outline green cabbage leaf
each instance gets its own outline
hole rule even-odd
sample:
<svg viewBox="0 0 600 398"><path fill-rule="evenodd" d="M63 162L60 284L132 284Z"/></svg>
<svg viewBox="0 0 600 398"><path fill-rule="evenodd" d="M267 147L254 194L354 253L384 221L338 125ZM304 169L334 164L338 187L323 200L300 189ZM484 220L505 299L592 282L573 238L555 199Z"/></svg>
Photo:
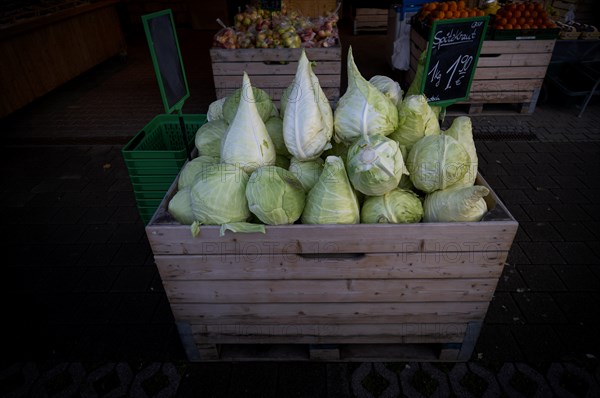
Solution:
<svg viewBox="0 0 600 398"><path fill-rule="evenodd" d="M373 85L363 78L355 64L351 46L348 53L347 67L348 71L348 88L339 101L334 115L335 135L335 140L350 145L358 138L373 135L382 135L386 136L392 133L398 126L398 111L393 102Z"/></svg>
<svg viewBox="0 0 600 398"><path fill-rule="evenodd" d="M222 140L221 151L221 162L237 165L243 169L246 173L251 173L260 166L269 165L273 165L276 159L276 155L274 145L269 135L265 125L258 112L251 85L248 75L244 73L243 79L245 90L244 89L245 100L239 102L239 108L234 118L231 122Z"/></svg>
<svg viewBox="0 0 600 398"><path fill-rule="evenodd" d="M360 210L356 195L348 179L343 160L340 157L330 156L325 161L324 169L317 182L307 195L305 208L301 218L302 223L307 224L355 224L360 222Z"/></svg>

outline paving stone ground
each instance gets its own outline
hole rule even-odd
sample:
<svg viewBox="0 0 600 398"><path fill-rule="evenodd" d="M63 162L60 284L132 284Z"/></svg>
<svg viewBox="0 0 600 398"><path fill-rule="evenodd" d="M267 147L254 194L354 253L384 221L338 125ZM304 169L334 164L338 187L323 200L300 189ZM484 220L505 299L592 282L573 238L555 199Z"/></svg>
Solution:
<svg viewBox="0 0 600 398"><path fill-rule="evenodd" d="M125 143L162 109L144 37L130 35L127 60L113 59L0 122L4 142L0 150L4 253L2 287L5 338L1 339L0 396L199 396L231 397L250 396L356 397L429 396L599 396L600 321L594 310L600 306L600 241L598 211L600 160L600 104L593 100L582 118L577 118L578 109L551 102L540 104L533 115L511 114L473 117L480 171L521 225L498 285L471 360L462 363L190 363L186 359L137 209L128 174L120 151ZM185 113L204 113L215 96L208 53L211 32L181 30L179 36L191 92ZM381 36L346 36L342 42L352 44L359 68L366 77L390 71L375 43ZM499 133L512 139L497 139Z"/></svg>

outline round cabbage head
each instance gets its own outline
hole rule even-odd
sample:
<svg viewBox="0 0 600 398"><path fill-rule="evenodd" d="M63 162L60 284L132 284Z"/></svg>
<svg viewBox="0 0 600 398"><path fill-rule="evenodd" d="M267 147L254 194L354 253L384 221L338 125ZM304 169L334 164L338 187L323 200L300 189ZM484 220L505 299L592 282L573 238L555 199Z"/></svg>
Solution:
<svg viewBox="0 0 600 398"><path fill-rule="evenodd" d="M209 106L207 114L207 118L208 122L217 120L224 119L223 110L223 105L226 99L226 97L217 100L211 103Z"/></svg>
<svg viewBox="0 0 600 398"><path fill-rule="evenodd" d="M211 167L219 163L218 157L204 156L200 156L186 163L180 173L178 181L178 189L180 190L184 188L192 185L197 176L202 170L206 168Z"/></svg>
<svg viewBox="0 0 600 398"><path fill-rule="evenodd" d="M308 161L301 161L296 158L291 158L289 169L300 182L305 191L307 192L311 190L318 180L324 166L324 161L320 158Z"/></svg>
<svg viewBox="0 0 600 398"><path fill-rule="evenodd" d="M397 188L381 196L371 196L366 199L361 210L361 223L418 223L422 218L424 212L422 202L414 192Z"/></svg>
<svg viewBox="0 0 600 398"><path fill-rule="evenodd" d="M241 100L247 100L251 97L247 91L250 86L248 85L244 85L226 98L223 105L223 115L226 122L230 124L233 120L240 104ZM261 118L265 123L271 116L273 109L273 104L271 99L267 92L257 87L252 87L255 105Z"/></svg>
<svg viewBox="0 0 600 398"><path fill-rule="evenodd" d="M204 123L195 134L195 145L200 155L210 156L219 158L220 156L221 141L229 125L222 119Z"/></svg>
<svg viewBox="0 0 600 398"><path fill-rule="evenodd" d="M186 186L184 189L178 190L168 203L168 212L181 224L187 225L191 225L195 221L191 206L191 188Z"/></svg>
<svg viewBox="0 0 600 398"><path fill-rule="evenodd" d="M273 142L276 154L285 156L289 157L291 156L285 144L283 133L283 120L279 117L270 117L265 124L267 131Z"/></svg>
<svg viewBox="0 0 600 398"><path fill-rule="evenodd" d="M205 225L218 225L235 222L242 222L247 220L251 214L249 210L245 192L249 176L239 167L235 165L222 163L205 169L198 175L191 189L191 202L194 219Z"/></svg>
<svg viewBox="0 0 600 398"><path fill-rule="evenodd" d="M358 139L350 148L348 152L347 165L348 175L355 189L369 196L377 196L382 195L397 187L403 174L407 173L401 152L396 142L384 136L375 135L365 138Z"/></svg>
<svg viewBox="0 0 600 398"><path fill-rule="evenodd" d="M393 102L393 104L397 106L402 100L402 95L403 93L399 83L387 76L380 75L376 75L367 81L374 86Z"/></svg>
<svg viewBox="0 0 600 398"><path fill-rule="evenodd" d="M255 170L251 175L247 185L245 193L250 211L262 222L269 225L274 225L291 224L300 218L305 204L305 192L300 183L290 171L276 166L264 166Z"/></svg>
<svg viewBox="0 0 600 398"><path fill-rule="evenodd" d="M445 189L463 178L466 173L470 163L469 155L463 145L453 138L445 135L435 135L424 137L415 144L408 154L407 164L411 180L416 188L426 193L430 193L438 190Z"/></svg>
<svg viewBox="0 0 600 398"><path fill-rule="evenodd" d="M402 145L406 146L409 151L415 143L425 136L440 134L440 128L438 119L424 95L415 95L405 97L398 107L399 123L398 127L389 137Z"/></svg>

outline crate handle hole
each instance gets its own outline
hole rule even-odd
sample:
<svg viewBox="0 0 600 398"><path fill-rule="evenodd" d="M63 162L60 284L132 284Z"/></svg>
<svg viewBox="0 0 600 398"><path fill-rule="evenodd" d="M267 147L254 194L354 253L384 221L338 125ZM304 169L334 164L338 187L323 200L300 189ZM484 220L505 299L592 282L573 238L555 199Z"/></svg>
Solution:
<svg viewBox="0 0 600 398"><path fill-rule="evenodd" d="M287 65L291 63L288 61L264 61L262 62L266 65Z"/></svg>
<svg viewBox="0 0 600 398"><path fill-rule="evenodd" d="M300 253L299 256L305 259L322 259L326 260L333 259L340 259L359 260L365 257L367 255L364 253Z"/></svg>
<svg viewBox="0 0 600 398"><path fill-rule="evenodd" d="M480 54L480 58L496 58L501 56L501 54Z"/></svg>

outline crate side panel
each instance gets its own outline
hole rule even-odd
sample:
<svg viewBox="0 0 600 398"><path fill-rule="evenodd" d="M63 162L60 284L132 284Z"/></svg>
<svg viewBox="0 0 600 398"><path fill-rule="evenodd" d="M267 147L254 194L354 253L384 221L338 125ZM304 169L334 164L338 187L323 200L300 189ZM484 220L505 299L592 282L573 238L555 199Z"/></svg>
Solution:
<svg viewBox="0 0 600 398"><path fill-rule="evenodd" d="M481 54L496 54L519 53L552 53L556 40L511 40L503 41L485 40L482 45Z"/></svg>
<svg viewBox="0 0 600 398"><path fill-rule="evenodd" d="M265 61L269 62L284 61L297 61L300 57L301 49L244 49L225 49L211 48L210 53L211 59L213 63L220 62L250 62ZM305 49L307 58L311 61L340 61L342 52L341 47L337 46L328 48L309 48Z"/></svg>
<svg viewBox="0 0 600 398"><path fill-rule="evenodd" d="M273 324L373 324L412 323L434 324L453 323L467 323L471 321L481 321L485 316L489 302L463 302L455 303L433 302L431 303L278 303L211 304L193 303L195 304L175 303L171 304L171 308L176 320L212 325L229 324L250 325Z"/></svg>
<svg viewBox="0 0 600 398"><path fill-rule="evenodd" d="M266 226L266 234L254 233L237 234L228 232L220 237L220 227L212 226L201 227L200 236L192 237L189 226L162 226L150 225L146 228L148 239L155 255L184 254L204 254L211 253L234 254L243 253L249 250L275 250L280 253L356 253L439 252L449 248L453 251L509 251L516 229L516 223L511 221L473 223L427 223L396 225L386 224L331 225L310 225Z"/></svg>
<svg viewBox="0 0 600 398"><path fill-rule="evenodd" d="M387 302L405 303L410 302L457 302L490 301L496 286L497 279L457 279L349 279L327 280L261 280L163 281L165 292L171 303L342 303Z"/></svg>
<svg viewBox="0 0 600 398"><path fill-rule="evenodd" d="M245 71L254 83L257 76L271 75L294 76L297 70L298 62L291 62L284 64L279 63L251 62L219 62L212 65L214 76L242 76ZM323 76L341 74L341 63L338 61L320 61L315 64L312 69L317 76Z"/></svg>
<svg viewBox="0 0 600 398"><path fill-rule="evenodd" d="M264 280L309 279L361 279L384 278L406 279L423 278L499 278L508 253L507 251L477 252L448 252L437 253L403 253L389 254L371 253L359 256L335 256L311 258L296 254L265 253L249 252L236 255L192 255L154 256L162 280L225 280L229 279L242 280L260 279Z"/></svg>
<svg viewBox="0 0 600 398"><path fill-rule="evenodd" d="M553 53L514 53L512 54L494 54L494 56L480 56L478 60L477 67L512 67L535 66L547 66L549 63Z"/></svg>
<svg viewBox="0 0 600 398"><path fill-rule="evenodd" d="M546 73L547 65L545 66L523 67L484 67L482 68L478 67L475 71L474 80L487 79L537 79L544 78Z"/></svg>

